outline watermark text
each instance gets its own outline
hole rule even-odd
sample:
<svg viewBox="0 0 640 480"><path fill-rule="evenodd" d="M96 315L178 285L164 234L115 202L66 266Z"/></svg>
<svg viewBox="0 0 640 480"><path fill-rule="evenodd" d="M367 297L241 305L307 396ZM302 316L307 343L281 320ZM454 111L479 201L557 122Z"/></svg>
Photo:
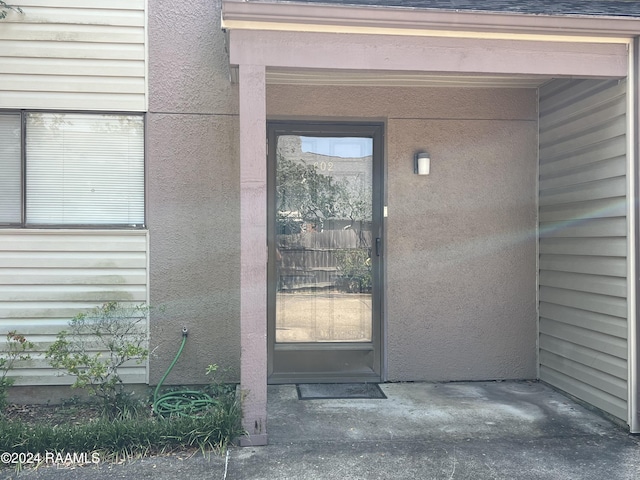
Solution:
<svg viewBox="0 0 640 480"><path fill-rule="evenodd" d="M4 452L0 453L0 463L7 465L42 465L69 466L93 464L100 464L100 456L99 452L79 452L47 451L43 453L21 452Z"/></svg>

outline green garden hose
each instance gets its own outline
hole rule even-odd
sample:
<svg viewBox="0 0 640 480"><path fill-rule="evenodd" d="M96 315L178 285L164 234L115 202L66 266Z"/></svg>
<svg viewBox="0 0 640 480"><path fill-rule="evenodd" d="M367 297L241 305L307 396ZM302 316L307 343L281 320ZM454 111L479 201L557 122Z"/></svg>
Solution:
<svg viewBox="0 0 640 480"><path fill-rule="evenodd" d="M153 410L155 414L164 417L173 415L184 416L194 416L200 412L219 402L203 391L191 390L183 390L171 391L161 396L158 396L161 386L177 362L185 346L188 332L185 326L182 332L182 343L174 359L156 387L154 394Z"/></svg>

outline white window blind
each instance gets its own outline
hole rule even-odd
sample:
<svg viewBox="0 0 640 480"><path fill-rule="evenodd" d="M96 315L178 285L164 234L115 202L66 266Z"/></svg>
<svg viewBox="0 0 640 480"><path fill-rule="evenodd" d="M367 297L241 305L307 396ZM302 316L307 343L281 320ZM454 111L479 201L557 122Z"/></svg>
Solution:
<svg viewBox="0 0 640 480"><path fill-rule="evenodd" d="M106 225L142 225L144 221L144 154L143 119L139 116L92 114L31 113L27 114L26 132L26 224L41 225L45 224Z"/></svg>
<svg viewBox="0 0 640 480"><path fill-rule="evenodd" d="M0 114L0 224L9 224L21 222L21 128L21 118L20 114Z"/></svg>

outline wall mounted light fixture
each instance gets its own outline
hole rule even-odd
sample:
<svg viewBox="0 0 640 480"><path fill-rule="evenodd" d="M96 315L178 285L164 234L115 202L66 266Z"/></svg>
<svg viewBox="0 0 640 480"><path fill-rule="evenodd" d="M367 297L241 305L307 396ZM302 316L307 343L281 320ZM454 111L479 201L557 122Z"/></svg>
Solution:
<svg viewBox="0 0 640 480"><path fill-rule="evenodd" d="M430 171L430 157L429 153L425 152L419 152L415 154L414 161L414 173L420 175L429 175Z"/></svg>

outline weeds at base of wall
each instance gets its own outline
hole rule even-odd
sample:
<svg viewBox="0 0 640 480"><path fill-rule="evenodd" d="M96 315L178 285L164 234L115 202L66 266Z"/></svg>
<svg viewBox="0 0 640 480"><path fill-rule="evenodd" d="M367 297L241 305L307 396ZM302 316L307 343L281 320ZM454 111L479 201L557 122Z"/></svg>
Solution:
<svg viewBox="0 0 640 480"><path fill-rule="evenodd" d="M132 414L115 419L103 415L92 418L77 418L71 423L60 423L45 421L26 421L18 418L0 417L0 452L39 454L43 457L48 453L89 452L98 454L100 461L120 461L150 455L190 449L196 449L204 453L211 452L222 453L235 440L244 434L241 424L241 407L234 394L221 397L216 405L198 415L163 418L139 413ZM62 405L62 409L67 408L77 412L83 409L78 405ZM95 415L95 410L85 410L91 415ZM13 464L18 470L23 466Z"/></svg>
<svg viewBox="0 0 640 480"><path fill-rule="evenodd" d="M7 405L8 389L12 386L14 382L14 378L0 378L0 417L5 409L6 409Z"/></svg>
<svg viewBox="0 0 640 480"><path fill-rule="evenodd" d="M236 398L235 387L222 381L217 365L210 365L206 374L212 374L212 383L205 388L209 402L197 409L181 410L165 415L152 415L152 406L127 390L119 374L119 368L128 363L139 363L148 357L146 330L142 327L148 312L147 305L128 307L112 301L86 312L79 314L69 322L69 331L61 331L45 355L52 366L76 378L72 387L85 391L94 401L86 405L72 400L60 406L40 408L36 406L24 407L6 405L7 390L13 383L13 378L6 376L18 361L29 360L28 351L34 346L21 335L11 332L7 335L8 350L0 358L0 408L0 452L5 460L7 454L19 458L44 458L51 454L64 456L71 451L96 454L100 461L117 461L149 455L176 451L197 449L203 452L223 452L232 441L245 434L241 424L242 411L241 404ZM6 465L20 469L29 465L2 461Z"/></svg>
<svg viewBox="0 0 640 480"><path fill-rule="evenodd" d="M15 378L8 376L9 371L12 370L17 362L29 360L31 358L27 351L33 348L34 344L30 342L21 334L19 334L15 331L9 331L6 336L6 351L0 353L0 417L7 406L8 389L15 383Z"/></svg>

